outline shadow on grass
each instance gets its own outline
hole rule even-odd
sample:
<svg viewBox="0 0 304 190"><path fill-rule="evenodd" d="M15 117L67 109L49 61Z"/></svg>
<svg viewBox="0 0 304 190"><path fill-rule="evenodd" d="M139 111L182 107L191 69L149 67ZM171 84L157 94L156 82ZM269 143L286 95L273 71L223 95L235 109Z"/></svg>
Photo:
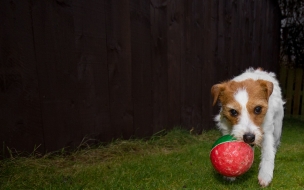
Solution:
<svg viewBox="0 0 304 190"><path fill-rule="evenodd" d="M214 177L220 184L225 185L241 185L245 183L247 182L245 181L252 180L254 178L255 174L255 172L253 168L252 167L249 171L242 175L238 177L233 181L230 181L226 179L224 179L224 177L220 174L215 171L213 171L213 175Z"/></svg>

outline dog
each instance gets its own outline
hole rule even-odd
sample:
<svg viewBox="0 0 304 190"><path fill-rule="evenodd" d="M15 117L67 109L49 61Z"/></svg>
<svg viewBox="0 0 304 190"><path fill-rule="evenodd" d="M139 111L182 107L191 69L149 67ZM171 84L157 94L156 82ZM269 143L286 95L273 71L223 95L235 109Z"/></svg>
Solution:
<svg viewBox="0 0 304 190"><path fill-rule="evenodd" d="M280 142L282 127L282 122L284 115L284 101L282 100L281 89L274 73L272 72L267 72L260 68L256 69L250 68L240 75L235 77L231 80L220 83L212 86L211 91L213 98L213 105L219 102L220 108L220 112L214 119L218 128L222 133L224 135L230 134L239 140L249 144L254 148L255 145L261 147L261 160L259 168L258 180L260 185L264 187L268 186L272 181L273 175L275 155ZM232 177L226 177L230 180L236 180Z"/></svg>

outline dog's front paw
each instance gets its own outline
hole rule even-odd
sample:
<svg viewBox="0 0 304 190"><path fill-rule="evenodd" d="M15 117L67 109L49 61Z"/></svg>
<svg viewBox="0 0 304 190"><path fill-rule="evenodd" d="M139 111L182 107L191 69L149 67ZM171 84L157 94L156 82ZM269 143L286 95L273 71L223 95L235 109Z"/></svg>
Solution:
<svg viewBox="0 0 304 190"><path fill-rule="evenodd" d="M259 172L258 181L259 179L259 184L263 187L265 187L269 185L272 180L272 176L273 175L262 172Z"/></svg>

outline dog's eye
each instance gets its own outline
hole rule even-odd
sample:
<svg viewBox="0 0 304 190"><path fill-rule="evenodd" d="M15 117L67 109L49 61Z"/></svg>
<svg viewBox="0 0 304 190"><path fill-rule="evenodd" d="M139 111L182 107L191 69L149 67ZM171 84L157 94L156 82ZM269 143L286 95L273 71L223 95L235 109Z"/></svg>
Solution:
<svg viewBox="0 0 304 190"><path fill-rule="evenodd" d="M262 110L262 107L260 106L256 106L254 109L254 113L256 114L260 114Z"/></svg>
<svg viewBox="0 0 304 190"><path fill-rule="evenodd" d="M229 111L231 115L231 116L235 117L238 116L238 112L234 109L233 109L229 110Z"/></svg>

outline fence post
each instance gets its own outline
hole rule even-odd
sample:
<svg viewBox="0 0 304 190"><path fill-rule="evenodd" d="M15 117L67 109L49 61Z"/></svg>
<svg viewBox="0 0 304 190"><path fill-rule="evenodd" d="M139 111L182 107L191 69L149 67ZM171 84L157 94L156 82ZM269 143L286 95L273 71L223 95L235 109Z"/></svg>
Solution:
<svg viewBox="0 0 304 190"><path fill-rule="evenodd" d="M292 68L287 68L287 80L286 93L286 97L285 95L287 103L286 104L286 110L285 115L291 115L292 113L292 98L293 94L294 78L294 71L296 71Z"/></svg>
<svg viewBox="0 0 304 190"><path fill-rule="evenodd" d="M301 104L301 99L302 93L301 89L302 85L302 79L303 69L299 68L298 68L296 69L295 70L295 85L294 89L293 104L293 116L297 116L296 117L300 116L301 112L300 111L301 107L300 102Z"/></svg>

